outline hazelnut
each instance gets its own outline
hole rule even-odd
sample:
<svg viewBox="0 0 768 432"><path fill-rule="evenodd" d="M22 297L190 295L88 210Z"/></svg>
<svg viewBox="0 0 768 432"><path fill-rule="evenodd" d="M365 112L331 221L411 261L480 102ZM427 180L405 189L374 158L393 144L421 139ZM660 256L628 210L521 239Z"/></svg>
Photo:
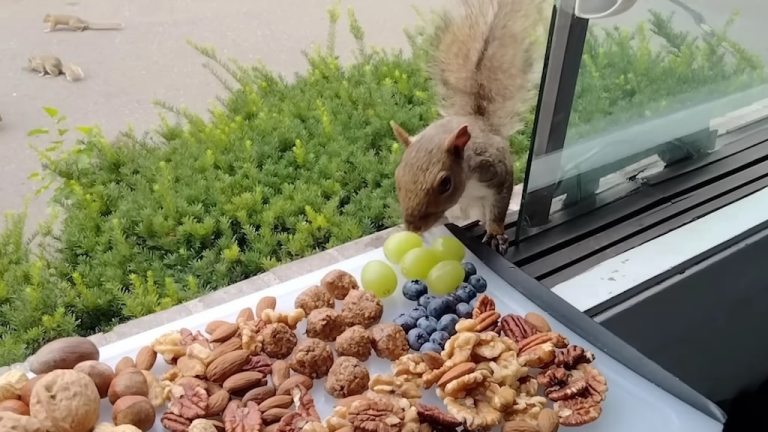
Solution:
<svg viewBox="0 0 768 432"><path fill-rule="evenodd" d="M112 418L114 425L120 425L129 424L135 426L145 432L151 429L155 422L155 409L147 397L132 395L121 397L116 401L113 407Z"/></svg>
<svg viewBox="0 0 768 432"><path fill-rule="evenodd" d="M89 376L73 370L54 370L43 377L34 387L31 395L30 410L31 416L37 419L46 430L60 432L83 432L91 430L96 424L100 415L100 398L96 386Z"/></svg>
<svg viewBox="0 0 768 432"><path fill-rule="evenodd" d="M34 377L28 380L21 389L20 393L20 397L21 401L28 405L30 404L30 399L31 393L33 389L36 384L45 374L41 374Z"/></svg>
<svg viewBox="0 0 768 432"><path fill-rule="evenodd" d="M15 413L20 415L24 415L28 416L30 412L27 404L19 400L7 400L0 402L0 412L6 411Z"/></svg>
<svg viewBox="0 0 768 432"><path fill-rule="evenodd" d="M116 365L114 370L116 374L120 374L127 369L136 367L134 359L128 356L124 356L126 357L121 358Z"/></svg>
<svg viewBox="0 0 768 432"><path fill-rule="evenodd" d="M95 360L88 360L80 363L74 367L75 371L81 372L89 376L94 382L102 399L106 397L111 383L115 377L115 373L109 365Z"/></svg>
<svg viewBox="0 0 768 432"><path fill-rule="evenodd" d="M146 379L140 370L135 368L130 368L116 375L109 387L108 392L108 396L111 403L113 404L122 397L130 395L147 396L149 391L147 381Z"/></svg>

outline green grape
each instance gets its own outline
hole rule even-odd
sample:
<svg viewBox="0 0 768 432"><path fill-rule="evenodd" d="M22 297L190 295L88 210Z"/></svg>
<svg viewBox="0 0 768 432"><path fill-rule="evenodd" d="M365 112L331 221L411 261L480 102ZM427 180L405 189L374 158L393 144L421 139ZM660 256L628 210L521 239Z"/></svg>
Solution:
<svg viewBox="0 0 768 432"><path fill-rule="evenodd" d="M436 251L442 260L450 260L463 261L465 254L465 249L462 243L454 237L450 236L444 236L435 240L431 247Z"/></svg>
<svg viewBox="0 0 768 432"><path fill-rule="evenodd" d="M390 265L383 261L379 260L375 260L366 263L362 270L361 279L363 289L372 293L379 298L385 298L393 294L397 286L397 275Z"/></svg>
<svg viewBox="0 0 768 432"><path fill-rule="evenodd" d="M383 250L386 257L392 264L398 264L403 256L409 251L415 248L423 246L422 238L416 233L408 231L403 231L391 235L385 242L383 246Z"/></svg>
<svg viewBox="0 0 768 432"><path fill-rule="evenodd" d="M454 291L462 282L464 278L464 271L463 267L459 261L451 260L447 260L439 263L431 269L426 279L427 285L431 293L438 295L446 295Z"/></svg>
<svg viewBox="0 0 768 432"><path fill-rule="evenodd" d="M407 252L400 260L400 269L403 275L409 279L424 279L432 268L440 261L439 257L433 249L425 247L417 247Z"/></svg>

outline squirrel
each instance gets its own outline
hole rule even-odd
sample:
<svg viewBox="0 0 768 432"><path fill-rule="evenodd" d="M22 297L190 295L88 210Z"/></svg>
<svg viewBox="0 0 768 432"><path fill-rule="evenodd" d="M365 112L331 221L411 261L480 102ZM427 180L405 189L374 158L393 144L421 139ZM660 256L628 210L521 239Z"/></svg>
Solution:
<svg viewBox="0 0 768 432"><path fill-rule="evenodd" d="M483 242L502 254L506 253L509 243L503 226L514 186L513 164L508 138L522 125L521 117L530 107L535 95L534 85L541 72L550 6L546 0L462 0L464 12L460 17L443 13L438 21L432 59L429 70L437 92L440 117L414 136L393 121L389 122L395 137L405 149L395 172L396 190L406 229L416 232L426 231L447 216L449 220L462 218L482 221L486 231Z"/></svg>
<svg viewBox="0 0 768 432"><path fill-rule="evenodd" d="M48 27L43 31L48 32L55 31L57 26L62 26L79 31L92 30L119 30L125 26L121 23L96 23L87 21L77 16L60 14L46 14L43 19L43 23L48 24Z"/></svg>
<svg viewBox="0 0 768 432"><path fill-rule="evenodd" d="M68 81L77 81L82 80L85 76L81 68L74 64L68 64L64 65L58 56L48 55L41 55L37 56L28 57L27 70L38 72L39 76L57 77L63 73Z"/></svg>

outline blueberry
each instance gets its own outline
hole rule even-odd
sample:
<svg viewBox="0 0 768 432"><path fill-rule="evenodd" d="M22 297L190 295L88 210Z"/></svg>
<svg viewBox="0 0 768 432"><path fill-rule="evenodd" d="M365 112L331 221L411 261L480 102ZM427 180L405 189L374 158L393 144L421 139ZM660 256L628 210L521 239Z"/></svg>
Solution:
<svg viewBox="0 0 768 432"><path fill-rule="evenodd" d="M445 295L445 299L449 304L451 309L454 309L456 305L462 301L459 299L453 293L446 296Z"/></svg>
<svg viewBox="0 0 768 432"><path fill-rule="evenodd" d="M427 316L427 310L423 307L419 306L415 306L407 315L417 322L420 318Z"/></svg>
<svg viewBox="0 0 768 432"><path fill-rule="evenodd" d="M433 352L438 353L438 354L442 352L442 347L432 342L426 342L421 346L420 351L422 353L430 351Z"/></svg>
<svg viewBox="0 0 768 432"><path fill-rule="evenodd" d="M427 310L427 314L438 319L444 315L450 312L452 308L452 304L451 300L445 297L441 297L435 299L429 303Z"/></svg>
<svg viewBox="0 0 768 432"><path fill-rule="evenodd" d="M429 342L433 343L440 346L442 348L444 348L445 344L450 337L450 336L447 332L443 331L437 331L433 333L432 333L430 337Z"/></svg>
<svg viewBox="0 0 768 432"><path fill-rule="evenodd" d="M463 262L462 265L464 269L465 274L464 281L467 282L470 277L476 274L477 274L477 270L474 264L470 262Z"/></svg>
<svg viewBox="0 0 768 432"><path fill-rule="evenodd" d="M417 321L407 314L403 313L396 317L393 322L402 328L406 333L417 325Z"/></svg>
<svg viewBox="0 0 768 432"><path fill-rule="evenodd" d="M410 348L417 351L429 340L429 335L423 330L419 328L413 328L408 332L407 337Z"/></svg>
<svg viewBox="0 0 768 432"><path fill-rule="evenodd" d="M426 308L431 301L435 298L435 296L430 294L423 294L418 300L418 305L423 307Z"/></svg>
<svg viewBox="0 0 768 432"><path fill-rule="evenodd" d="M405 283L402 288L402 292L405 298L409 300L416 301L422 296L427 293L427 285L423 281L417 280L410 280Z"/></svg>
<svg viewBox="0 0 768 432"><path fill-rule="evenodd" d="M474 275L469 278L468 283L475 289L477 293L482 293L486 291L487 285L487 281L482 276L478 275Z"/></svg>
<svg viewBox="0 0 768 432"><path fill-rule="evenodd" d="M466 303L459 303L456 307L456 314L461 318L471 318L473 309L473 307Z"/></svg>
<svg viewBox="0 0 768 432"><path fill-rule="evenodd" d="M429 317L424 317L418 320L416 324L417 327L423 330L430 335L436 331L437 327L437 321L434 317L428 316Z"/></svg>
<svg viewBox="0 0 768 432"><path fill-rule="evenodd" d="M454 335L456 333L455 326L457 322L458 324L459 318L457 315L451 314L444 315L438 322L437 327L438 331L444 331L450 335Z"/></svg>
<svg viewBox="0 0 768 432"><path fill-rule="evenodd" d="M477 291L470 284L466 283L462 283L457 289L453 295L463 303L468 303L477 296Z"/></svg>

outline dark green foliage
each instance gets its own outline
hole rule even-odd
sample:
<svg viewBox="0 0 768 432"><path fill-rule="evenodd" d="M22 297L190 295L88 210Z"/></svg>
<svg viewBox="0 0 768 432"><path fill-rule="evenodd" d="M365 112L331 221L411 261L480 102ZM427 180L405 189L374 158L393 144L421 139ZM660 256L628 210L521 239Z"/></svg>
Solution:
<svg viewBox="0 0 768 432"><path fill-rule="evenodd" d="M263 67L221 61L212 49L194 45L211 63L208 67L229 91L208 119L159 103L181 122L162 121L152 133L139 137L127 132L112 144L95 128L66 129L66 120L54 108L46 108L54 123L53 128L33 130L30 135L47 135L50 146L39 151L47 173L37 176L55 190L53 207L62 209L60 220L42 225L33 242L23 239L23 216L11 217L0 235L0 365L19 360L50 339L75 333L85 335L109 329L114 324L163 309L295 259L392 226L399 220L392 175L401 151L392 137L388 122L393 119L410 131L418 131L438 115L424 66L433 40L427 26L408 33L412 54L377 50L364 44L362 28L350 11L350 31L358 42L356 61L343 67L333 52L335 28L340 13L332 8L330 37L325 48L307 54L309 68L289 82ZM762 70L762 66L743 51L737 58L723 57L719 47L664 29L664 20L655 16L653 30L670 43L653 50L644 30L591 34L572 125L582 124L620 112L636 116L655 102L647 95L662 91L671 98L677 92ZM516 157L516 177L521 182L535 112L532 107L524 129L511 138L510 150ZM74 147L63 149L63 141L73 134L80 134Z"/></svg>

